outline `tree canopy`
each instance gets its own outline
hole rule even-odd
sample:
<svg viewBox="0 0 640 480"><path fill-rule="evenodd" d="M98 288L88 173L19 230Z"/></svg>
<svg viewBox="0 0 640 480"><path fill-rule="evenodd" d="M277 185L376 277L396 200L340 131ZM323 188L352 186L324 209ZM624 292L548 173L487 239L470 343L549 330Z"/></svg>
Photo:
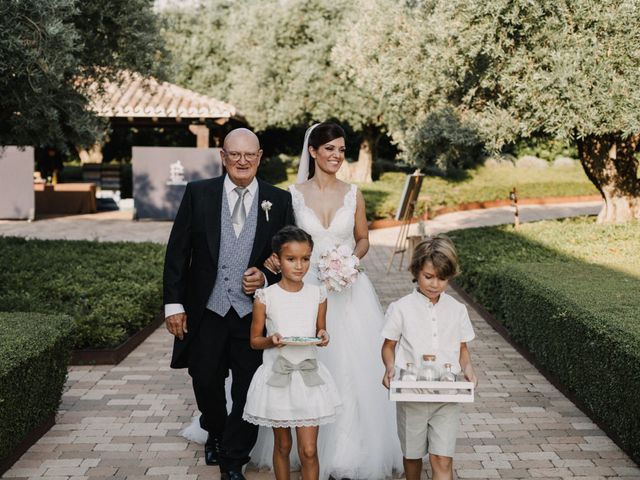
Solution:
<svg viewBox="0 0 640 480"><path fill-rule="evenodd" d="M171 55L171 60L167 68L173 82L186 88L217 98L227 100L228 63L225 42L231 5L231 0L209 0L195 9L175 8L164 10L160 15L162 36L166 49Z"/></svg>
<svg viewBox="0 0 640 480"><path fill-rule="evenodd" d="M374 153L376 140L380 133L381 113L373 97L355 85L352 77L334 61L332 51L344 33L354 21L358 12L349 0L264 0L257 2L250 0L238 0L232 3L221 0L211 0L194 12L165 12L165 37L180 66L175 77L186 80L188 88L204 88L206 93L220 96L237 106L252 126L259 131L269 128L289 128L334 118L364 133L368 148ZM202 51L210 53L204 61L201 55Z"/></svg>
<svg viewBox="0 0 640 480"><path fill-rule="evenodd" d="M53 144L63 147L68 143L90 145L105 132L105 123L88 110L89 99L85 88L92 82L115 77L123 68L146 73L159 73L161 64L161 48L156 17L152 9L153 0L13 0L0 3L0 124L0 144L37 145Z"/></svg>
<svg viewBox="0 0 640 480"><path fill-rule="evenodd" d="M637 178L638 162L634 154L640 129L640 52L637 48L640 38L640 4L634 1L606 0L597 3L587 0L556 1L496 0L477 2L472 0L397 2L389 0L361 3L366 12L342 48L355 52L351 63L361 87L379 94L384 104L385 120L393 134L411 154L419 151L424 130L432 130L433 111L450 108L483 139L488 149L497 150L519 138L542 134L576 142L587 174L600 190L607 202L600 219L604 221L617 221L640 215L640 183ZM402 72L394 75L377 75L378 72Z"/></svg>

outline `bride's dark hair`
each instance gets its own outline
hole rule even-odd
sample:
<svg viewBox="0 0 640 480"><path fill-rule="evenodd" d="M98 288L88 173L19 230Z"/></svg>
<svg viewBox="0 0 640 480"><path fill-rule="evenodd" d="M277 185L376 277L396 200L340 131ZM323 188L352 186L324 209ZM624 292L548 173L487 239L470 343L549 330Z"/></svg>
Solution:
<svg viewBox="0 0 640 480"><path fill-rule="evenodd" d="M332 122L324 122L317 125L310 134L307 144L317 150L321 146L338 138L346 138L345 132L341 126ZM309 173L308 177L309 179L313 177L315 173L315 160L309 154Z"/></svg>

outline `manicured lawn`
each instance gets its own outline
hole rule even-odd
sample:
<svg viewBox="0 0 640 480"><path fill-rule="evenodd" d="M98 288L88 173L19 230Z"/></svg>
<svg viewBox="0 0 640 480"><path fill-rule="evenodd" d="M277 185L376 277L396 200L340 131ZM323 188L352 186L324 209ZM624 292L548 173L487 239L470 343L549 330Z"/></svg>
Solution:
<svg viewBox="0 0 640 480"><path fill-rule="evenodd" d="M75 322L74 349L115 347L152 321L162 306L162 269L165 246L148 243L104 243L85 241L66 241L30 240L0 237L0 311L11 312L19 311L69 315Z"/></svg>
<svg viewBox="0 0 640 480"><path fill-rule="evenodd" d="M599 193L583 172L582 167L576 167L539 169L519 168L492 168L482 167L468 172L468 177L462 180L454 180L431 176L424 179L420 197L422 207L432 211L441 206L451 206L471 202L507 199L512 188L516 187L520 198L556 196L590 195ZM383 173L379 181L369 185L360 185L368 205L369 219L394 216L405 180L405 174L397 172Z"/></svg>
<svg viewBox="0 0 640 480"><path fill-rule="evenodd" d="M541 169L497 167L493 168L481 167L467 172L467 177L460 180L445 179L441 177L429 176L424 179L420 197L419 208L433 210L440 206L452 206L469 202L507 199L512 188L516 186L520 198L556 196L591 195L599 193L586 176L581 166ZM372 183L359 185L367 203L367 217L371 219L394 217L404 185L406 174L399 172L388 172L382 174L379 180ZM282 189L295 181L295 172L289 171L289 179L278 184Z"/></svg>
<svg viewBox="0 0 640 480"><path fill-rule="evenodd" d="M522 225L517 233L511 225L451 232L450 236L456 244L461 258L462 273L456 281L490 311L504 326L515 341L527 348L540 364L555 375L564 386L576 396L590 413L605 424L637 461L640 457L640 404L636 395L640 388L640 292L640 221L624 225L597 225L592 217L561 221L548 221Z"/></svg>
<svg viewBox="0 0 640 480"><path fill-rule="evenodd" d="M450 236L462 242L458 247L465 260L465 268L475 268L479 265L542 262L571 259L575 261L597 264L624 271L640 278L640 222L614 225L596 225L594 217L577 217L579 218L553 221L545 221L522 224L517 233L512 225L451 232Z"/></svg>

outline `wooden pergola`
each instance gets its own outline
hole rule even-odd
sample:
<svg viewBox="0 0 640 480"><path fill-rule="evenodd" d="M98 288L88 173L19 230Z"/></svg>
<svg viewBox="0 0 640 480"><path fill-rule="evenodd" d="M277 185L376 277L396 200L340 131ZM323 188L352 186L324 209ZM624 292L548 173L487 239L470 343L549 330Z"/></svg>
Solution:
<svg viewBox="0 0 640 480"><path fill-rule="evenodd" d="M118 81L106 82L101 85L95 84L89 87L91 102L90 106L99 116L107 117L113 126L146 127L179 126L184 124L197 138L197 148L209 148L209 124L223 125L232 120L243 124L247 122L233 105L168 82L163 82L151 77L145 77L135 72L123 71ZM89 150L79 150L81 161L86 162L102 162L102 145L96 144Z"/></svg>

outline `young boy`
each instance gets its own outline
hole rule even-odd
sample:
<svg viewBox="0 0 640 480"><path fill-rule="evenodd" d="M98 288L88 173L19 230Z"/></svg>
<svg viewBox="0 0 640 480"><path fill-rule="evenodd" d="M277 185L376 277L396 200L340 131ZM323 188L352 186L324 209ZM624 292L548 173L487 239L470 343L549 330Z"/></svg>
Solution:
<svg viewBox="0 0 640 480"><path fill-rule="evenodd" d="M458 258L451 240L441 235L422 241L415 249L410 268L418 289L389 305L382 334L385 339L382 349L382 356L386 371L382 382L387 389L395 375L395 367L405 368L408 362L420 366L424 354L436 355L436 365L441 369L445 363L451 363L453 373L463 372L467 380L478 385L466 343L475 337L466 307L445 292L449 282L458 272ZM422 469L422 459L428 452L434 480L453 480L452 458L455 451L460 406L456 403L397 402L397 425L403 456L406 480L419 480Z"/></svg>

